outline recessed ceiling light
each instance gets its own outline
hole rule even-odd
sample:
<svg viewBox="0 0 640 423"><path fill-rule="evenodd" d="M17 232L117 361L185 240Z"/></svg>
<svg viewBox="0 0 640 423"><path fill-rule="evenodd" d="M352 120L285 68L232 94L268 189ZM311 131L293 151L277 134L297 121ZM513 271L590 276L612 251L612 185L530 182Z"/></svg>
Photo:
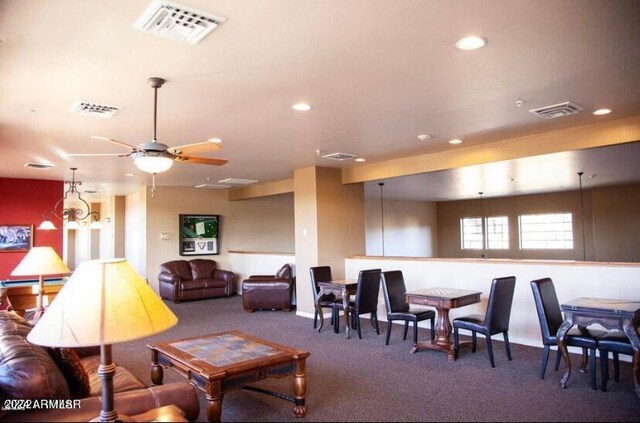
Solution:
<svg viewBox="0 0 640 423"><path fill-rule="evenodd" d="M366 160L365 158L359 157L357 158L355 158L354 161L357 162L365 162Z"/></svg>
<svg viewBox="0 0 640 423"><path fill-rule="evenodd" d="M132 177L135 175L131 173L127 173L123 176Z"/></svg>
<svg viewBox="0 0 640 423"><path fill-rule="evenodd" d="M218 137L214 138L209 138L208 141L214 143L221 143L224 141L220 138L216 138Z"/></svg>
<svg viewBox="0 0 640 423"><path fill-rule="evenodd" d="M292 110L293 109L297 111L307 111L311 109L312 108L309 104L303 103L297 103L292 106Z"/></svg>
<svg viewBox="0 0 640 423"><path fill-rule="evenodd" d="M448 142L451 144L459 144L463 143L463 140L459 139L453 139Z"/></svg>
<svg viewBox="0 0 640 423"><path fill-rule="evenodd" d="M487 44L487 40L485 38L477 36L468 36L458 40L455 45L458 49L465 50L474 50L483 47Z"/></svg>
<svg viewBox="0 0 640 423"><path fill-rule="evenodd" d="M426 134L422 134L417 137L419 141L426 141L432 138L431 137L431 136Z"/></svg>
<svg viewBox="0 0 640 423"><path fill-rule="evenodd" d="M600 108L602 109L598 109L593 112L594 115L604 115L608 114L612 112L611 109L605 108Z"/></svg>

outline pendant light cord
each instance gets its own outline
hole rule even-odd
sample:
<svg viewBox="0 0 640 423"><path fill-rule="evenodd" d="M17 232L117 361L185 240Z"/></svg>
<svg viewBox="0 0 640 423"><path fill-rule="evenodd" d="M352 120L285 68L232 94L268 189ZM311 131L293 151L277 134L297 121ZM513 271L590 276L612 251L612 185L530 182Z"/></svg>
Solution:
<svg viewBox="0 0 640 423"><path fill-rule="evenodd" d="M384 225L384 211L383 192L383 188L384 184L385 183L381 182L377 184L380 186L380 195L381 217L381 222L382 244L382 255L384 258L385 254L385 246Z"/></svg>
<svg viewBox="0 0 640 423"><path fill-rule="evenodd" d="M582 180L582 176L584 172L581 171L577 173L579 177L580 202L581 210L582 235L583 253L583 261L586 261L586 250L585 227L585 221L584 210L583 193Z"/></svg>

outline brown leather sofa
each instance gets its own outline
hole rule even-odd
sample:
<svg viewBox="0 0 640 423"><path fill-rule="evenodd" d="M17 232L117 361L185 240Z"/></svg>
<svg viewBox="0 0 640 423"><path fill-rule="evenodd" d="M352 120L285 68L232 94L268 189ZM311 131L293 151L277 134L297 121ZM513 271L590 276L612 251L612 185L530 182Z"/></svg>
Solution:
<svg viewBox="0 0 640 423"><path fill-rule="evenodd" d="M98 375L98 367L100 363L99 348L86 348L67 350L62 360L59 349L46 348L30 343L26 338L32 327L24 319L15 313L6 311L0 311L0 396L5 406L10 399L34 400L59 399L79 399L79 408L33 408L29 410L0 410L0 420L13 421L87 421L100 415L101 407L101 381ZM152 387L148 387L125 368L117 367L113 380L116 410L119 414L131 416L142 414L150 410L172 404L181 409L184 413L186 418L192 421L198 418L199 412L198 397L194 387L185 381Z"/></svg>
<svg viewBox="0 0 640 423"><path fill-rule="evenodd" d="M159 292L161 297L177 303L183 301L205 299L225 296L230 297L233 293L233 284L234 272L217 269L215 260L201 259L187 260L177 260L164 263L160 265L159 284Z"/></svg>
<svg viewBox="0 0 640 423"><path fill-rule="evenodd" d="M243 309L248 312L261 309L278 309L290 312L291 308L293 287L293 276L292 267L288 264L284 264L275 275L253 275L243 281L242 286Z"/></svg>

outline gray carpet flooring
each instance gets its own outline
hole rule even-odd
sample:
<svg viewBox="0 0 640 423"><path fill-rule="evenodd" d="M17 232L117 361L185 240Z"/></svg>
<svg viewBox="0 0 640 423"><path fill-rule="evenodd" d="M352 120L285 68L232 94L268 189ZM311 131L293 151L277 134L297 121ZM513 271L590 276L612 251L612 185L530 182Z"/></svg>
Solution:
<svg viewBox="0 0 640 423"><path fill-rule="evenodd" d="M513 361L507 361L503 343L494 339L495 368L490 368L483 336L478 336L478 350L474 355L469 348L462 349L456 362L448 362L444 353L423 350L410 355L411 340L402 341L402 326L394 325L389 346L384 345L385 322L380 322L381 335L376 335L367 319L363 319L363 339L346 339L342 322L340 334L335 334L326 320L323 332L318 333L312 328L313 320L297 316L292 312L269 311L243 312L240 297L234 297L189 302L178 304L166 302L179 318L178 326L153 337L114 346L114 357L117 363L128 368L145 382L150 384L148 343L229 330L239 330L248 334L311 352L307 362L307 416L300 420L292 416L292 403L271 396L244 390L233 391L225 395L222 407L222 421L585 421L640 421L640 405L633 391L630 363L622 362L620 382L610 381L608 392L590 390L588 375L578 372L579 356L572 356L573 371L566 390L558 387L562 371L553 371L553 351L545 379L541 380L538 375L542 349L512 344ZM258 382L256 386L293 395L292 377ZM172 370L165 370L165 383L184 380ZM204 410L204 395L200 394L200 421L206 421ZM429 338L429 330L420 329L419 337L422 341Z"/></svg>

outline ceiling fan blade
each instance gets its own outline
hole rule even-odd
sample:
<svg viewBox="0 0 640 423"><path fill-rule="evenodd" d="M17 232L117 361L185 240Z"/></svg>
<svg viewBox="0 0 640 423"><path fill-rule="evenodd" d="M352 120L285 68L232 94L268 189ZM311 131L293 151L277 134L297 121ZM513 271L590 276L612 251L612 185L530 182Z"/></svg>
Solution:
<svg viewBox="0 0 640 423"><path fill-rule="evenodd" d="M130 154L114 153L67 153L66 156L73 157L86 157L103 156L124 157L128 157L129 155Z"/></svg>
<svg viewBox="0 0 640 423"><path fill-rule="evenodd" d="M212 165L216 165L218 166L226 164L229 160L221 159L211 158L192 156L188 156L180 154L175 154L175 160L179 162L192 163Z"/></svg>
<svg viewBox="0 0 640 423"><path fill-rule="evenodd" d="M108 141L131 149L139 152L139 148L130 144L120 141L111 138L98 136L91 136L91 138Z"/></svg>
<svg viewBox="0 0 640 423"><path fill-rule="evenodd" d="M204 141L206 142L195 143L172 147L167 150L174 154L188 154L208 152L218 151L222 149L218 144L208 141Z"/></svg>

